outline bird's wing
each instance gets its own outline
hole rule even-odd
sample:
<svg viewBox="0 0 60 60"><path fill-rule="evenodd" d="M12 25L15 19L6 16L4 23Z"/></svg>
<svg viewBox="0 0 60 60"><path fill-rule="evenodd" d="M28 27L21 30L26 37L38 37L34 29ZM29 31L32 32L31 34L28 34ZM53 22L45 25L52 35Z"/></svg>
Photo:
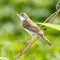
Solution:
<svg viewBox="0 0 60 60"><path fill-rule="evenodd" d="M41 32L42 33L38 26L32 21L31 20L27 20L23 22L23 27L35 33Z"/></svg>

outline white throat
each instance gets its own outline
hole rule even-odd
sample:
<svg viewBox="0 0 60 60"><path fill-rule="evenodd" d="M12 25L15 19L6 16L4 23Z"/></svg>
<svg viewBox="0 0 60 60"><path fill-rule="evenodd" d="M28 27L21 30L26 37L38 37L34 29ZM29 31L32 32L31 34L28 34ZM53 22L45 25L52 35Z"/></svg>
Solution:
<svg viewBox="0 0 60 60"><path fill-rule="evenodd" d="M17 15L20 19L22 23L25 19L25 18L21 16L20 17L18 13Z"/></svg>
<svg viewBox="0 0 60 60"><path fill-rule="evenodd" d="M19 17L21 20L22 23L25 19L24 17L20 16Z"/></svg>

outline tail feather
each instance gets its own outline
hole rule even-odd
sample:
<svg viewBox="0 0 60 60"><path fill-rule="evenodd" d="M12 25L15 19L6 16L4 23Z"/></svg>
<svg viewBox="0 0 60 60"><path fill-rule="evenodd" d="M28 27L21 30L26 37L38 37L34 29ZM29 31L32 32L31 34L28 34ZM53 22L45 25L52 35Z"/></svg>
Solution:
<svg viewBox="0 0 60 60"><path fill-rule="evenodd" d="M40 31L37 35L41 38L49 45L51 45L51 42L43 35L45 34L41 34Z"/></svg>
<svg viewBox="0 0 60 60"><path fill-rule="evenodd" d="M40 37L49 45L51 45L51 42L44 36Z"/></svg>

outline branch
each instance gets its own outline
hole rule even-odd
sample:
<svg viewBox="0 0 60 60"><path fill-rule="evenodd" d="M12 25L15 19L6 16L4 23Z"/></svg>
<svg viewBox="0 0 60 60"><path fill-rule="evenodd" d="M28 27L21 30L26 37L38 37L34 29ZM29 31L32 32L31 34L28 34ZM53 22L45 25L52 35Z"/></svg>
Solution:
<svg viewBox="0 0 60 60"><path fill-rule="evenodd" d="M21 50L15 60L18 60L24 53L24 52L30 48L32 44L36 42L39 37L34 35L33 38L30 39L28 43L26 43L25 47Z"/></svg>
<svg viewBox="0 0 60 60"><path fill-rule="evenodd" d="M59 9L56 11L42 23L44 23L48 21L48 23L52 23L56 17L60 13L60 9ZM46 30L49 27L45 26L45 28L43 30ZM50 19L50 20L49 19ZM49 20L49 21L48 20Z"/></svg>

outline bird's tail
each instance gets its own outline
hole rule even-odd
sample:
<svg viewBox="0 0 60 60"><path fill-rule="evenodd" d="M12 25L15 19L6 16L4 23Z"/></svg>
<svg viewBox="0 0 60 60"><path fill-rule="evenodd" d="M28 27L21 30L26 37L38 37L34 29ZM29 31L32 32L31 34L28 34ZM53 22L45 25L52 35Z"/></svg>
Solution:
<svg viewBox="0 0 60 60"><path fill-rule="evenodd" d="M51 43L44 35L44 34L39 33L38 36L44 40L48 45L51 45Z"/></svg>
<svg viewBox="0 0 60 60"><path fill-rule="evenodd" d="M40 37L43 39L48 45L51 45L51 43L44 35Z"/></svg>

